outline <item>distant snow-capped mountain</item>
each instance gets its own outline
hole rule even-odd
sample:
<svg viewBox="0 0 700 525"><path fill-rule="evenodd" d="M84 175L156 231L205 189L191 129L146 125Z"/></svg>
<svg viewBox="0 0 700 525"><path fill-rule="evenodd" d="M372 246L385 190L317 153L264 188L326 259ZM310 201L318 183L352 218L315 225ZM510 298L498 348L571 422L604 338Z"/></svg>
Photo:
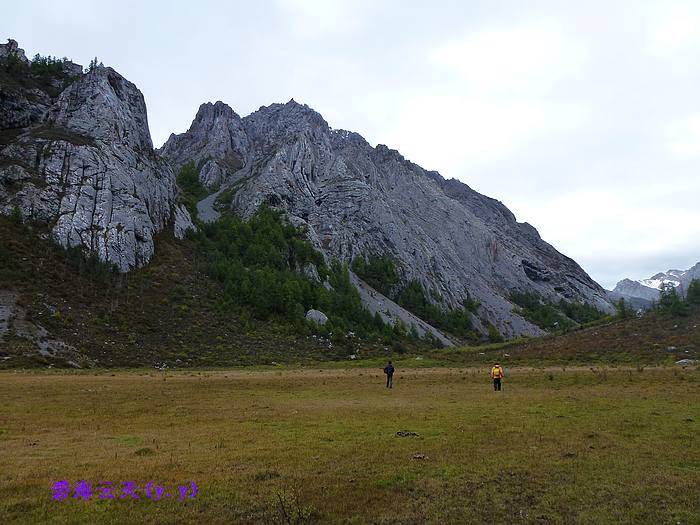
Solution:
<svg viewBox="0 0 700 525"><path fill-rule="evenodd" d="M688 286L693 279L700 279L700 262L687 270L678 270L672 269L665 272L658 273L647 279L636 280L626 279L619 281L613 290L609 292L609 296L612 300L616 300L620 298L642 300L645 302L650 302L658 300L661 288L669 284L678 289L683 296ZM639 304L639 301L634 301Z"/></svg>
<svg viewBox="0 0 700 525"><path fill-rule="evenodd" d="M664 285L669 284L675 287L679 286L683 277L688 271L678 270L669 270L666 272L660 272L648 279L644 279L637 281L643 286L654 289L661 290Z"/></svg>

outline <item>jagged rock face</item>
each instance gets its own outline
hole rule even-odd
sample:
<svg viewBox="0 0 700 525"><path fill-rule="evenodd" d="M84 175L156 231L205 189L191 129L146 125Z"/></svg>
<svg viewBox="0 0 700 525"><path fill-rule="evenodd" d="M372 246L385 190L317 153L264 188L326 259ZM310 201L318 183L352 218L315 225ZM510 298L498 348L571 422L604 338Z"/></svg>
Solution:
<svg viewBox="0 0 700 525"><path fill-rule="evenodd" d="M188 230L196 230L196 227L193 223L190 215L186 208L182 205L178 205L174 211L174 218L173 225L175 238L184 239Z"/></svg>
<svg viewBox="0 0 700 525"><path fill-rule="evenodd" d="M8 39L7 44L0 44L0 59L9 57L10 56L15 56L20 60L26 63L28 60L23 49L19 48L18 42L12 39Z"/></svg>
<svg viewBox="0 0 700 525"><path fill-rule="evenodd" d="M171 220L176 194L175 179L170 165L155 155L148 128L145 102L139 90L111 68L99 67L78 77L55 98L44 92L39 98L21 89L4 91L3 104L13 108L12 118L2 122L0 146L0 212L7 215L18 209L24 218L41 221L49 225L54 239L64 247L81 246L124 271L147 263L154 251L153 236Z"/></svg>
<svg viewBox="0 0 700 525"><path fill-rule="evenodd" d="M171 136L159 153L170 161L176 171L189 162L195 162L200 168L200 177L204 185L209 188L217 188L229 174L242 167L244 153L249 147L248 138L242 126L241 119L230 107L220 102L202 105L189 130L184 134Z"/></svg>
<svg viewBox="0 0 700 525"><path fill-rule="evenodd" d="M417 278L426 289L442 296L446 306L457 307L468 295L481 301L480 317L495 324L505 335L538 334L542 331L512 311L513 307L508 298L512 291L534 291L553 300L565 299L588 302L608 311L612 309L603 290L572 260L564 256L542 240L533 226L518 223L506 207L457 181L443 179L438 173L426 171L381 144L373 149L359 134L331 129L321 116L306 106L292 102L265 107L242 119L219 103L202 106L188 133L170 138L161 153L175 164L187 162L181 151L195 151L209 141L225 145L241 159L242 166L230 169L223 177L223 185L235 188L231 206L245 217L251 215L262 203L284 209L294 223L308 226L309 238L328 256L347 262L360 255L391 255L399 264L405 281ZM221 120L230 118L229 126Z"/></svg>

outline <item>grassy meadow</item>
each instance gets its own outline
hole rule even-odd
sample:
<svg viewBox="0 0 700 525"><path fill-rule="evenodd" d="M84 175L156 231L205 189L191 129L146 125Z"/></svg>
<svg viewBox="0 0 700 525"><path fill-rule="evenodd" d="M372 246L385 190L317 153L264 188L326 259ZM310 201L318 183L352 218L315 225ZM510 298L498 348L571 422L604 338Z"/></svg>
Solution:
<svg viewBox="0 0 700 525"><path fill-rule="evenodd" d="M382 372L375 368L193 371L163 372L150 370L78 371L0 371L0 523L388 523L683 523L700 523L700 371L697 367L597 368L511 368L501 393L494 393L484 368L406 368L400 361L393 391L384 389ZM92 499L52 501L52 483L63 480L93 482ZM152 502L142 491L150 479L174 495ZM197 497L178 502L176 487L194 480L197 486ZM119 499L123 481L135 481L140 499ZM102 482L114 483L116 500L99 500L98 485Z"/></svg>

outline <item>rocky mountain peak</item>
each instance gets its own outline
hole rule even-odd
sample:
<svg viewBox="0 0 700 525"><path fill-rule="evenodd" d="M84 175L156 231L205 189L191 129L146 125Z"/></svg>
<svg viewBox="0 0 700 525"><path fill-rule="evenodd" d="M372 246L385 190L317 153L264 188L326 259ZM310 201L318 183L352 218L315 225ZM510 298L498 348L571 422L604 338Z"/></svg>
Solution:
<svg viewBox="0 0 700 525"><path fill-rule="evenodd" d="M305 226L310 239L324 255L350 264L357 257L387 256L395 262L404 283L416 281L445 308L457 308L468 298L479 300L482 307L473 322L484 329L491 322L505 335L536 334L542 331L515 313L510 297L514 291L534 293L550 301L568 300L590 303L609 312L612 308L603 291L577 264L540 239L533 226L519 223L502 203L478 193L457 180L446 180L436 172L428 172L385 145L371 146L358 134L343 130L332 130L322 116L307 106L294 101L266 106L241 119L247 143L240 139L236 153L242 162L227 168L224 155L208 150L209 160L202 160L201 181L210 186L211 167L215 165L218 184L223 188L236 184L236 193L229 204L235 212L247 218L263 203L283 210L293 223ZM195 135L189 132L172 137L160 152L172 163L200 158L213 132Z"/></svg>
<svg viewBox="0 0 700 525"><path fill-rule="evenodd" d="M194 162L200 170L200 178L205 186L211 188L218 187L222 182L225 174L236 171L245 165L244 153L249 147L249 140L241 118L231 107L220 101L214 103L205 103L200 106L190 127L184 134L171 136L159 151L160 155L168 160L175 171L180 170L187 163Z"/></svg>
<svg viewBox="0 0 700 525"><path fill-rule="evenodd" d="M228 123L231 121L241 120L238 114L229 106L223 102L219 101L214 103L208 102L201 105L200 106L191 127L212 129L219 123Z"/></svg>
<svg viewBox="0 0 700 525"><path fill-rule="evenodd" d="M136 86L110 67L94 67L90 72L81 76L61 93L56 101L48 110L45 117L45 124L108 143L121 143L146 151L151 151L153 147L148 126L146 105L143 96ZM100 115L99 120L94 115Z"/></svg>
<svg viewBox="0 0 700 525"><path fill-rule="evenodd" d="M289 139L298 134L305 134L316 139L323 137L327 140L330 133L330 127L321 115L305 104L301 104L292 99L285 104L277 103L267 106L263 106L243 119L246 130L251 138L259 142L272 142Z"/></svg>
<svg viewBox="0 0 700 525"><path fill-rule="evenodd" d="M18 211L22 217L45 223L57 243L65 247L81 247L124 271L146 264L154 252L154 235L172 221L175 204L176 189L174 175L167 163L155 155L148 127L146 106L141 91L112 68L99 66L84 74L64 61L46 69L40 83L36 80L32 66L12 69L12 75L0 77L0 110L10 117L0 120L0 213L9 214ZM181 208L178 221L181 226L189 221L188 213Z"/></svg>

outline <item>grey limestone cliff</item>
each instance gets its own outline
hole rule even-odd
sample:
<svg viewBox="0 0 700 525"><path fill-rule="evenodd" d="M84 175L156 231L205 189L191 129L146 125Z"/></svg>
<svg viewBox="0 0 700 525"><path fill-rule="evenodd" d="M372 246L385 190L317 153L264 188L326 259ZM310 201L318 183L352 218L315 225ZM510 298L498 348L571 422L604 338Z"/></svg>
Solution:
<svg viewBox="0 0 700 525"><path fill-rule="evenodd" d="M30 66L9 71L4 67L0 85L0 109L3 116L0 126L0 213L8 215L17 211L25 218L47 224L55 241L65 247L80 246L124 271L147 263L154 252L154 235L172 221L176 197L175 177L169 164L155 154L148 129L146 106L142 95L136 86L108 67L96 67L84 75L80 66L64 62L53 83L48 85L36 81ZM178 210L178 224L181 231L190 223L185 208Z"/></svg>
<svg viewBox="0 0 700 525"><path fill-rule="evenodd" d="M373 148L358 133L332 129L317 112L292 100L286 104L272 104L242 118L222 102L202 105L187 133L172 136L159 152L177 168L192 159L201 167L201 181L210 187L223 186L231 190L231 208L246 218L263 204L283 209L294 223L307 226L310 240L326 255L348 263L358 256L390 256L397 262L403 281L417 280L435 296L442 297L443 307L457 307L469 296L482 304L475 322L483 327L492 322L504 335L539 334L541 330L514 312L509 297L513 291L535 292L552 301L564 300L587 302L607 311L612 310L604 291L573 261L542 240L534 227L518 221L502 203L479 194L457 180L445 180L439 173L426 171L383 144Z"/></svg>

